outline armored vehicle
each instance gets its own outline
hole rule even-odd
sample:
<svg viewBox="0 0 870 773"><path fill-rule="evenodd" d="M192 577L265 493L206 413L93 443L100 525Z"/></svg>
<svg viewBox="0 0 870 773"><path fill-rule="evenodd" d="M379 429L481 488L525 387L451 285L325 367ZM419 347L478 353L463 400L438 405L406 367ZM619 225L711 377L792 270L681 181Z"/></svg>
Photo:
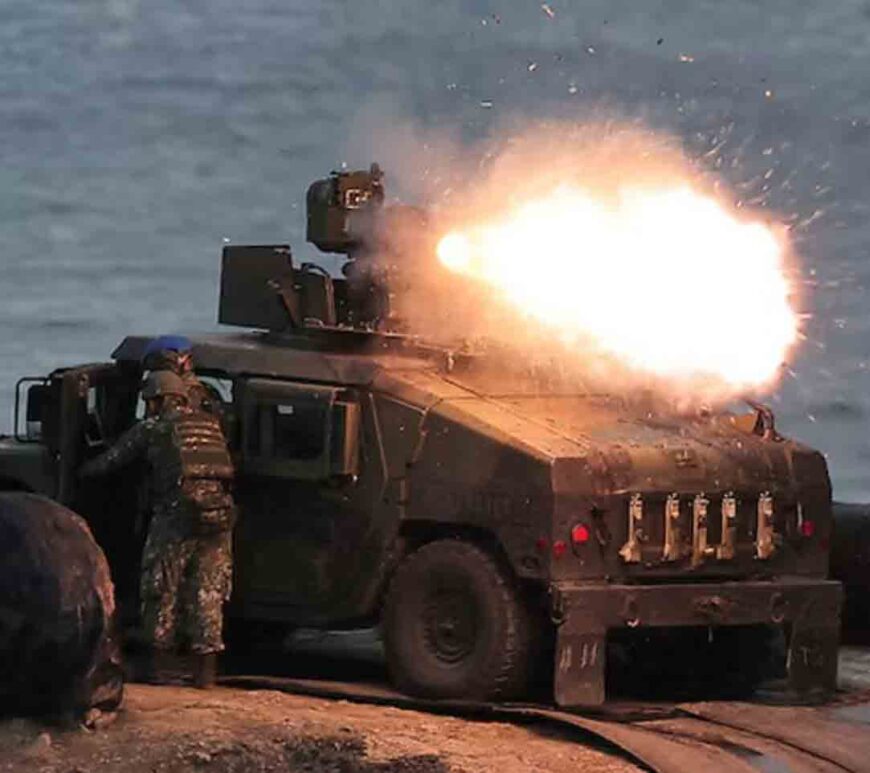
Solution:
<svg viewBox="0 0 870 773"><path fill-rule="evenodd" d="M432 345L385 328L383 272L366 269L371 223L382 207L381 175L373 171L336 174L309 189L308 240L351 257L345 278L333 278L313 264L295 265L287 245L227 246L223 253L219 321L245 330L192 337L197 372L215 393L238 466L233 620L328 628L381 625L390 675L402 690L433 697L495 699L519 697L539 664L550 663L555 701L562 706L595 705L605 700L607 640L627 631L700 629L710 636L768 626L785 632L789 681L799 691L834 688L841 588L827 579L832 495L824 456L778 433L769 410L759 405L744 413L676 414L616 395L595 394L541 375L509 359ZM1 486L45 493L85 515L112 562L120 600L135 611L136 570L146 508L139 499L136 468L99 483L77 479L77 469L140 416L141 356L151 337L130 335L119 344L109 362L63 368L17 385L16 434L0 444ZM737 645L731 653L749 667L753 654Z"/></svg>

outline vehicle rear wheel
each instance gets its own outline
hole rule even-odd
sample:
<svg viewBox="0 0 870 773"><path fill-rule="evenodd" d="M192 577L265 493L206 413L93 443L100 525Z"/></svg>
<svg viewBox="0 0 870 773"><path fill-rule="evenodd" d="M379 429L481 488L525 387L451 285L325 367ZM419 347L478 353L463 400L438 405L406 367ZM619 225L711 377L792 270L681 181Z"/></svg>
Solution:
<svg viewBox="0 0 870 773"><path fill-rule="evenodd" d="M526 687L531 651L529 613L516 584L488 553L475 545L455 540L442 540L428 544L409 556L399 568L390 585L383 616L384 640L389 671L396 686L407 693L439 698L501 699L521 694Z"/></svg>

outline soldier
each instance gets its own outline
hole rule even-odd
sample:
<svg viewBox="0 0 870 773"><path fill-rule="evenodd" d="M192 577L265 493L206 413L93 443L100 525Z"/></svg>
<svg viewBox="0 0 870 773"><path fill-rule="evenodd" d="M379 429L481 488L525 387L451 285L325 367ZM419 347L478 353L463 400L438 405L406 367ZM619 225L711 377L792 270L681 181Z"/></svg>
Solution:
<svg viewBox="0 0 870 773"><path fill-rule="evenodd" d="M231 592L231 535L236 510L229 489L233 467L219 421L213 414L190 406L187 387L179 376L169 371L155 371L147 379L141 394L146 403L146 418L125 432L109 450L82 466L81 476L101 475L124 466L140 457L148 460L152 516L142 558L140 594L143 631L152 648L152 678L159 680L160 669L184 646L195 655L194 683L201 688L214 684L217 654L224 649L222 607Z"/></svg>
<svg viewBox="0 0 870 773"><path fill-rule="evenodd" d="M142 356L143 369L150 371L170 371L179 376L187 386L189 402L194 409L202 407L208 410L213 410L213 396L193 372L192 347L191 342L186 337L177 335L164 335L153 339L147 345Z"/></svg>

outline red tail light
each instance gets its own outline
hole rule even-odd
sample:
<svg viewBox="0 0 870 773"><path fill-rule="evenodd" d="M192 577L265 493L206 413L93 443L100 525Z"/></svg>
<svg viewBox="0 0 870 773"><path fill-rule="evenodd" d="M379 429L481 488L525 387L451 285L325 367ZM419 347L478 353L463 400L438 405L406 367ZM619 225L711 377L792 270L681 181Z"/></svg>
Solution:
<svg viewBox="0 0 870 773"><path fill-rule="evenodd" d="M801 535L806 538L810 538L814 536L815 532L815 525L814 521L804 519L800 526Z"/></svg>
<svg viewBox="0 0 870 773"><path fill-rule="evenodd" d="M553 555L555 559L561 558L565 554L567 550L567 546L566 541L558 540L553 543L552 548Z"/></svg>
<svg viewBox="0 0 870 773"><path fill-rule="evenodd" d="M571 540L574 545L583 545L589 541L591 534L589 529L586 525L581 523L574 526L571 531Z"/></svg>

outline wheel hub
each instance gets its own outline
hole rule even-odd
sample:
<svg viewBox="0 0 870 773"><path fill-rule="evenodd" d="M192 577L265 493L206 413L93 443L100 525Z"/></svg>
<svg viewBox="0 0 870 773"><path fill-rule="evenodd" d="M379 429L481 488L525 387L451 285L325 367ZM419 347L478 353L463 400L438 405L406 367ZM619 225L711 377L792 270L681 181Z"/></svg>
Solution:
<svg viewBox="0 0 870 773"><path fill-rule="evenodd" d="M471 654L475 646L477 635L476 615L473 600L468 594L457 590L442 590L429 594L424 609L424 628L426 643L430 652L444 663L458 663Z"/></svg>

